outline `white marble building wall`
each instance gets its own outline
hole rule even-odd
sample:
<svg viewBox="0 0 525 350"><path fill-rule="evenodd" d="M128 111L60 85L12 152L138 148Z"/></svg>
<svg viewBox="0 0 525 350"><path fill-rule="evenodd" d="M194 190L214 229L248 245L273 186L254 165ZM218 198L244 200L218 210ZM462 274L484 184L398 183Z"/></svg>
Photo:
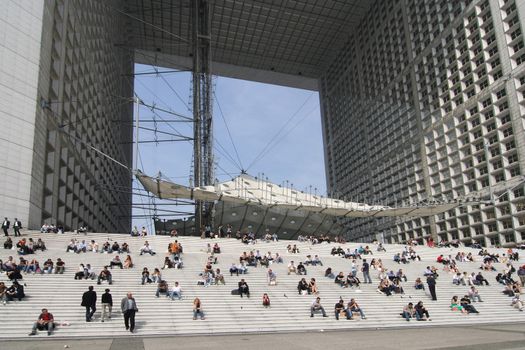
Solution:
<svg viewBox="0 0 525 350"><path fill-rule="evenodd" d="M16 217L26 225L29 219L29 205L36 111L39 99L38 94L38 85L42 30L42 21L44 9L44 1L20 0L2 0L2 11L0 11L0 217L6 216L12 220Z"/></svg>

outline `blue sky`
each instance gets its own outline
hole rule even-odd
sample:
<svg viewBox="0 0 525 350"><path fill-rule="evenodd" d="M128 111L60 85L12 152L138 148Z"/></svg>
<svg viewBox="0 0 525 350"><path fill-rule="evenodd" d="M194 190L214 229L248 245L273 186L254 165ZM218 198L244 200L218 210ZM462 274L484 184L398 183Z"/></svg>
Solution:
<svg viewBox="0 0 525 350"><path fill-rule="evenodd" d="M309 91L222 77L214 77L215 95L213 111L214 121L215 158L217 164L216 178L223 181L239 174L241 168L220 111L227 123L239 156L242 168L255 177L263 173L270 181L280 184L287 180L301 191L310 186L318 189L318 193L326 193L326 187L319 101L318 93ZM191 117L191 77L187 71L160 75L140 75L135 77L135 92L144 102ZM189 185L189 177L191 170L192 142L144 143L140 145L140 157L139 168L148 175L155 175L160 171L174 181L185 185ZM171 120L177 118L169 114L160 112L155 115L145 107L140 107L140 120L158 120L156 127L158 131L177 132L192 137L192 125L188 123L163 123L160 119ZM139 140L143 141L156 139L153 132L140 130ZM134 218L133 223L138 226L151 226L147 218ZM136 73L155 71L152 66L136 65ZM147 210L135 208L133 214L150 215ZM253 162L268 144L270 147L261 159ZM134 203L147 202L144 197L135 196ZM155 129L155 123L144 122L141 126ZM158 140L172 137L157 133ZM158 207L162 209L177 210L172 206ZM134 187L140 186L135 182Z"/></svg>

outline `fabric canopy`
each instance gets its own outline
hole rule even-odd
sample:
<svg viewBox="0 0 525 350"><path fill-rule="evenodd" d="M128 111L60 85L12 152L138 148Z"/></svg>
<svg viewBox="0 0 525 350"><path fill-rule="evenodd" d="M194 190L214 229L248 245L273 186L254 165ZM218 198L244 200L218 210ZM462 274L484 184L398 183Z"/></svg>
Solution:
<svg viewBox="0 0 525 350"><path fill-rule="evenodd" d="M271 207L320 213L340 217L384 217L405 216L418 217L435 215L462 205L458 202L404 207L392 207L345 201L302 192L243 174L229 181L223 182L213 186L204 186L192 188L161 179L150 177L139 172L136 176L144 188L161 199L178 198L207 201L221 201L241 204Z"/></svg>

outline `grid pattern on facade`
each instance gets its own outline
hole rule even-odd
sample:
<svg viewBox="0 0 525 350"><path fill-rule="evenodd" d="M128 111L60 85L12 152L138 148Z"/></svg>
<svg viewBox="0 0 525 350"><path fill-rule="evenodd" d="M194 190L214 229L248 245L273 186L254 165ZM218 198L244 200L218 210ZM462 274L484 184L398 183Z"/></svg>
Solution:
<svg viewBox="0 0 525 350"><path fill-rule="evenodd" d="M523 173L523 128L525 77L523 27L525 11L520 2L512 0L448 1L399 0L388 2L377 2L365 18L354 36L325 73L322 86L327 173L330 189L337 194L391 205L397 203L415 203L432 198L442 200L488 192L488 186L515 183ZM433 233L443 240L460 239L465 242L478 241L484 244L501 244L519 242L525 239L523 185L504 193L496 204L462 207L433 218L403 219L396 222L389 219L357 219L349 222L350 233L354 238L371 240L379 233L391 241L426 238Z"/></svg>
<svg viewBox="0 0 525 350"><path fill-rule="evenodd" d="M346 40L347 34L352 32L373 1L369 0L295 0L278 2L266 0L214 0L212 4L212 43L213 61L222 63L317 78L321 73L325 64L334 58ZM133 43L136 48L178 56L187 57L191 54L191 47L188 42L191 36L190 7L191 2L187 0L174 2L163 0L132 0L126 2L125 12L141 20L132 21Z"/></svg>
<svg viewBox="0 0 525 350"><path fill-rule="evenodd" d="M100 2L72 1L57 0L46 4L52 23L52 35L50 48L49 86L42 87L49 102L44 165L44 181L42 211L42 221L55 223L69 229L75 229L83 225L100 232L127 232L130 225L131 173L115 163L101 158L88 145L93 145L103 152L131 167L131 145L132 135L129 122L132 117L131 100L133 85L130 74L133 70L133 59L129 54L114 48L114 44L124 39L121 29L126 24L122 18L108 16L106 9Z"/></svg>

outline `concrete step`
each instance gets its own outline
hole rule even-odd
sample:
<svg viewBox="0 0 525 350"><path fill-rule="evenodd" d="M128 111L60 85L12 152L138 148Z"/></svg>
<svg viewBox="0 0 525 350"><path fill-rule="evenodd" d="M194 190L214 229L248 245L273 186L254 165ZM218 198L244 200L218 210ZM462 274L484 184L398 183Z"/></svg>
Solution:
<svg viewBox="0 0 525 350"><path fill-rule="evenodd" d="M134 294L140 311L137 315L137 331L144 335L167 334L217 334L239 332L315 331L333 329L372 328L474 324L525 321L524 313L510 307L511 299L501 293L503 287L494 280L497 272L483 272L492 285L478 288L485 303L474 303L481 315L464 315L449 310L450 297L465 295L469 287L452 285L452 275L442 270L437 281L438 301L430 301L426 292L414 290L412 286L416 277L421 277L426 266L433 265L439 267L435 260L439 254L456 256L457 251L472 252L478 260L477 251L467 248L440 248L414 247L423 260L404 265L392 262L392 256L405 248L400 245L385 245L387 252L374 252L374 256L366 256L367 260L382 259L384 266L395 271L402 267L409 280L401 284L407 294L388 297L377 292L377 271L371 271L373 284L362 284L360 288L341 288L323 275L328 265L336 272L343 271L346 275L351 269L351 260L329 255L332 247L340 244L325 244L311 245L305 242L283 241L246 245L234 239L203 240L197 237L178 237L184 248L182 256L185 268L162 270L162 275L170 284L179 280L183 290L184 299L172 301L163 297L155 298L156 285L151 284L141 285L140 277L143 266L151 270L162 265L169 244L175 238L156 236L142 238L125 235L91 233L87 235L61 234L45 234L25 231L23 237L42 238L48 247L47 251L25 256L29 260L36 258L42 263L48 258L62 258L66 263L65 274L24 274L26 298L22 302L14 301L0 307L2 315L0 319L0 338L25 338L42 307L48 308L58 322L70 324L58 326L56 335L62 337L97 336L124 336L123 319L119 309L120 300L128 291ZM72 238L98 241L100 245L107 240L128 243L136 267L131 269L112 269L114 285L104 283L97 285L96 281L72 279L80 263L90 263L97 272L112 259L113 254L85 253L66 253L65 248ZM270 265L278 276L278 285L267 286L266 267L250 268L247 275L230 276L228 270L232 263L237 263L240 254L258 249L262 254L279 252L286 263ZM100 323L101 307L98 303L94 322L86 323L84 319L84 308L80 306L81 297L88 285L94 285L99 297L108 286L114 299L113 320ZM198 286L199 275L207 261L206 244L218 242L222 251L214 268L220 268L225 275L226 285ZM309 318L309 308L315 296L302 296L297 294L296 286L301 277L316 279L324 307L329 317L324 319L318 315ZM340 296L346 301L355 297L367 315L367 320L335 320L332 309ZM406 322L399 314L406 303L420 301L424 302L432 317L432 322ZM308 254L320 256L325 266L307 266L308 276L287 275L287 265L291 260L298 262L305 259ZM201 299L207 320L192 321L192 301L197 296ZM250 286L252 298L241 298L230 293L244 277ZM146 239L158 251L156 256L139 255L138 251ZM480 262L457 264L462 271L478 272ZM268 293L273 307L266 309L261 306L262 293ZM16 251L0 249L0 257L4 262L10 254L17 259ZM292 254L286 251L287 244L296 244L302 253ZM356 249L360 244L346 243L342 249ZM10 285L5 275L0 275L0 280ZM489 249L502 255L505 250ZM499 270L503 269L502 263L494 265Z"/></svg>

